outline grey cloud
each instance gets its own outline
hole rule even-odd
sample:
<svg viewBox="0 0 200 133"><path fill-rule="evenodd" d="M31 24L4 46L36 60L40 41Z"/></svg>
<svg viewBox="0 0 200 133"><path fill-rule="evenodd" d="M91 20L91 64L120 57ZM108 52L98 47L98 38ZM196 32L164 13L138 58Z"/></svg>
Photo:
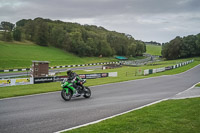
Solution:
<svg viewBox="0 0 200 133"><path fill-rule="evenodd" d="M6 20L7 21L15 22L21 19L26 18L24 19L39 17L69 21L76 21L83 24L92 24L102 26L111 30L115 30L119 32L125 32L132 35L137 39L145 40L146 41L150 40L154 40L163 42L168 41L176 35L180 35L195 34L199 32L196 27L199 27L200 13L200 0L47 0L0 0L0 21Z"/></svg>

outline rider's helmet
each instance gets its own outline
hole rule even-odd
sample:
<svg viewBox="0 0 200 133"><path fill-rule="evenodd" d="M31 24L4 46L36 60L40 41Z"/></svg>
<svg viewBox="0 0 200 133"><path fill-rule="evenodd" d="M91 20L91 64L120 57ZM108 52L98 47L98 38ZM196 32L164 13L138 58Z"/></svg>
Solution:
<svg viewBox="0 0 200 133"><path fill-rule="evenodd" d="M72 70L68 70L67 73L68 76L71 76L73 72Z"/></svg>

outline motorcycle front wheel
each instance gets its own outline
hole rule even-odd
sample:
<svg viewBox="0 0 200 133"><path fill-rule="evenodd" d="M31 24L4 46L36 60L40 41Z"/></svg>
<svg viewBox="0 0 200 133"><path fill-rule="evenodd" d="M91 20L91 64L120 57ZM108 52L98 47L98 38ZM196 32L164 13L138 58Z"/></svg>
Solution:
<svg viewBox="0 0 200 133"><path fill-rule="evenodd" d="M61 92L61 97L66 101L70 101L72 96L72 93L70 89L68 92L68 94L67 94L65 89L64 88Z"/></svg>
<svg viewBox="0 0 200 133"><path fill-rule="evenodd" d="M85 87L84 90L84 95L82 95L86 98L90 98L91 94L91 90L87 87Z"/></svg>

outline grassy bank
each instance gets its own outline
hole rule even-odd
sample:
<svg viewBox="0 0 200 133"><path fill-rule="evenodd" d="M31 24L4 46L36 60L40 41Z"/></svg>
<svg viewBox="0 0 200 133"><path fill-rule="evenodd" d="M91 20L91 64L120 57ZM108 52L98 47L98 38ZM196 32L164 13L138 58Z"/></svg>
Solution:
<svg viewBox="0 0 200 133"><path fill-rule="evenodd" d="M22 43L14 42L10 43L6 42L1 42L0 40L0 69L5 69L24 68L29 68L32 64L32 60L49 61L50 61L50 66L67 65L77 64L81 64L101 62L117 61L116 59L112 58L108 58L90 57L86 57L82 58L74 55L70 53L64 51L57 48L51 47L44 47L37 45L34 44L30 42Z"/></svg>
<svg viewBox="0 0 200 133"><path fill-rule="evenodd" d="M196 87L200 87L200 83L196 85Z"/></svg>
<svg viewBox="0 0 200 133"><path fill-rule="evenodd" d="M95 79L88 79L86 85L87 86L91 86L103 84L119 82L131 80L146 78L164 75L168 75L180 73L192 68L197 65L200 64L200 62L199 58L195 58L195 61L192 63L182 67L175 69L159 73L152 74L147 76L139 75L135 75L135 72L139 70L140 69L141 70L157 68L173 65L177 63L189 60L190 59L176 60L160 62L157 62L160 64L156 64L156 63L145 66L139 67L127 67L127 66L120 68L115 69L99 70L95 70L91 72L81 71L75 71L79 74L94 73L101 73L114 72L118 72L118 77L111 77ZM60 83L58 82L54 82L52 83L37 84L29 85L14 86L6 87L1 87L0 90L0 98L5 98L10 97L27 95L34 94L49 92L57 91L61 90ZM60 75L66 75L66 73L60 73Z"/></svg>
<svg viewBox="0 0 200 133"><path fill-rule="evenodd" d="M161 52L162 46L152 45L146 45L146 53L149 54L153 55L157 55L161 56Z"/></svg>
<svg viewBox="0 0 200 133"><path fill-rule="evenodd" d="M138 110L110 119L102 121L102 122L77 129L66 132L68 133L89 133L87 132L96 133L150 133L199 133L200 129L200 114L199 110L200 106L200 98L191 98L193 99L175 100L170 100L166 101Z"/></svg>

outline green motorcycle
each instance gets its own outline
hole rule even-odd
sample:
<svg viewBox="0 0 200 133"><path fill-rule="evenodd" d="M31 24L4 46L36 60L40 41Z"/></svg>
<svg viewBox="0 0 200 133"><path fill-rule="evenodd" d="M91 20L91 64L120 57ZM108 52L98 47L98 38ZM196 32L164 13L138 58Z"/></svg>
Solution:
<svg viewBox="0 0 200 133"><path fill-rule="evenodd" d="M73 80L65 79L61 82L61 87L63 88L61 92L61 97L66 101L70 101L72 97L78 97L82 96L86 98L90 98L91 94L91 90L87 87L82 84L86 83L86 79L82 80L78 82L75 81L76 87L75 89L73 86L74 81Z"/></svg>

